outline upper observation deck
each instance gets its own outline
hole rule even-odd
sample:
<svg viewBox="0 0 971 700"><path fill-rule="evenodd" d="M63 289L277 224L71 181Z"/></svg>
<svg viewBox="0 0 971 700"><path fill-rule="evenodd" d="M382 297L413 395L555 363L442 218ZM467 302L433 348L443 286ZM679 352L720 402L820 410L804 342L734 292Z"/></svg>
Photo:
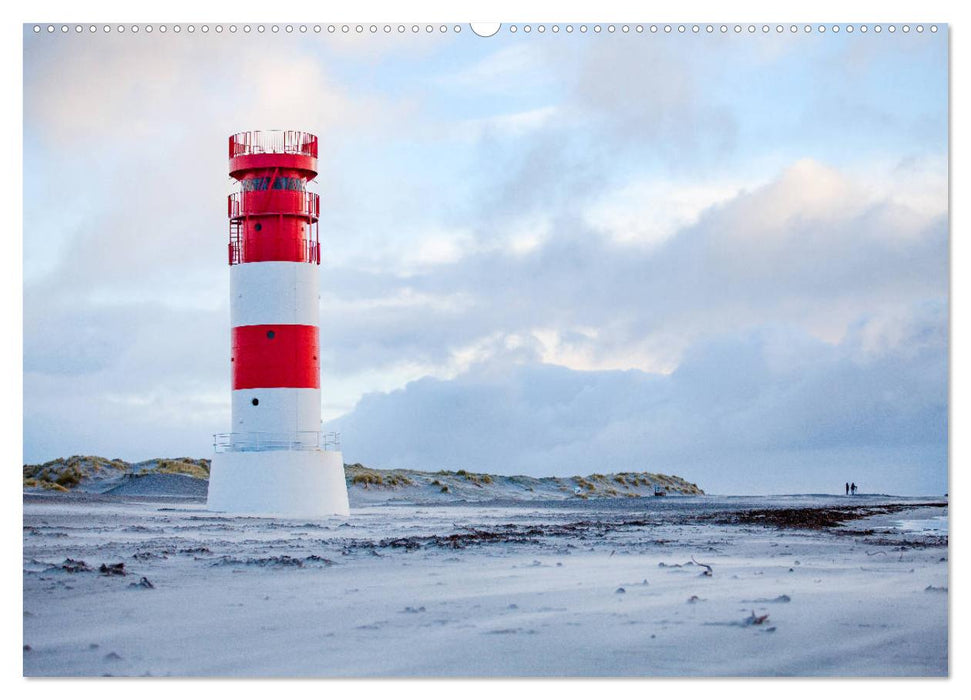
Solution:
<svg viewBox="0 0 971 700"><path fill-rule="evenodd" d="M230 176L236 179L243 179L248 171L274 169L295 171L308 180L315 179L317 172L318 140L316 135L307 132L287 130L269 130L240 132L229 137L229 166Z"/></svg>

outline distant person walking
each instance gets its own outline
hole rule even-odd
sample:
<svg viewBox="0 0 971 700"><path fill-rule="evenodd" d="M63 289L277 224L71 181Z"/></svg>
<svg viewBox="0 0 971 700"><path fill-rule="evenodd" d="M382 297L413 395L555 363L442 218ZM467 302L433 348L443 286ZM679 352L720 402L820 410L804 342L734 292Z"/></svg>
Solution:
<svg viewBox="0 0 971 700"><path fill-rule="evenodd" d="M851 491L852 494L855 495L857 491L857 487L855 483L856 482L852 483L850 487Z"/></svg>
<svg viewBox="0 0 971 700"><path fill-rule="evenodd" d="M846 495L849 495L850 489L850 485L848 481L847 483L846 481L845 486Z"/></svg>

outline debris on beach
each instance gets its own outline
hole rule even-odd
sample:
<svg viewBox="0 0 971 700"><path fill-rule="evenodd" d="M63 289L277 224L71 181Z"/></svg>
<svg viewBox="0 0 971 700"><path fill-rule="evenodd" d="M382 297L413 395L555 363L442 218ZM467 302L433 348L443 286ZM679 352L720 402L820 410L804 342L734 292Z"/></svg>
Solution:
<svg viewBox="0 0 971 700"><path fill-rule="evenodd" d="M769 618L768 614L757 616L753 610L750 616L744 620L745 625L762 625Z"/></svg>
<svg viewBox="0 0 971 700"><path fill-rule="evenodd" d="M140 551L133 554L132 557L139 560L168 559L166 553L159 553L148 551Z"/></svg>
<svg viewBox="0 0 971 700"><path fill-rule="evenodd" d="M313 554L311 554L303 559L304 564L311 563L317 563L322 564L325 566L331 566L335 563L333 560ZM381 556L375 552L374 551L374 555Z"/></svg>
<svg viewBox="0 0 971 700"><path fill-rule="evenodd" d="M105 575L116 575L123 576L127 575L124 569L124 562L120 562L115 564L108 564L102 563L99 568L99 572Z"/></svg>
<svg viewBox="0 0 971 700"><path fill-rule="evenodd" d="M92 571L91 567L86 564L83 560L75 560L70 558L66 558L59 568L63 569L69 573L88 572Z"/></svg>
<svg viewBox="0 0 971 700"><path fill-rule="evenodd" d="M279 555L264 557L240 558L227 555L213 560L210 565L215 567L218 566L248 566L277 568L288 567L302 568L306 561L315 560L319 560L327 563L331 560L326 560L315 555L311 555L304 559L288 556L290 555Z"/></svg>
<svg viewBox="0 0 971 700"><path fill-rule="evenodd" d="M748 509L701 516L698 520L708 520L721 524L761 525L782 528L822 530L833 530L836 534L847 535L873 535L873 530L858 531L845 528L840 529L846 522L871 516L896 513L909 508L909 504L880 504L865 506L861 505L818 508L808 507L788 508ZM931 507L947 507L945 501L922 504Z"/></svg>
<svg viewBox="0 0 971 700"><path fill-rule="evenodd" d="M948 592L948 587L937 587L932 585L928 585L924 590L927 592L944 592L944 593Z"/></svg>
<svg viewBox="0 0 971 700"><path fill-rule="evenodd" d="M156 587L145 577L143 575L138 583L133 582L129 584L129 588L136 588L153 589Z"/></svg>
<svg viewBox="0 0 971 700"><path fill-rule="evenodd" d="M700 575L710 577L713 575L713 570L710 565L699 562L696 561L692 555L691 561L696 565L704 567L707 570Z"/></svg>
<svg viewBox="0 0 971 700"><path fill-rule="evenodd" d="M195 547L183 548L178 550L178 554L211 554L211 550L207 547L203 546L193 546Z"/></svg>
<svg viewBox="0 0 971 700"><path fill-rule="evenodd" d="M625 594L626 592L626 590L622 587L618 587L615 591L616 594Z"/></svg>

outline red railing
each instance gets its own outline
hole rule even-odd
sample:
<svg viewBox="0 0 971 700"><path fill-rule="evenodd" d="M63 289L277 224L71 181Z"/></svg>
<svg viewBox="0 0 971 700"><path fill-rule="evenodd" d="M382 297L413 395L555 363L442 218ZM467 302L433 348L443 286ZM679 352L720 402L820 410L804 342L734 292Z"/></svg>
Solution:
<svg viewBox="0 0 971 700"><path fill-rule="evenodd" d="M242 254L242 221L238 220L230 220L230 240L228 248L229 256L229 266L243 263Z"/></svg>
<svg viewBox="0 0 971 700"><path fill-rule="evenodd" d="M229 158L254 154L275 153L299 154L316 158L318 154L318 140L316 135L300 131L250 131L237 133L229 138Z"/></svg>
<svg viewBox="0 0 971 700"><path fill-rule="evenodd" d="M246 215L254 215L277 214L306 216L316 221L319 216L319 195L311 192L302 192L287 190L256 190L231 193L228 198L228 215L230 219L236 218Z"/></svg>
<svg viewBox="0 0 971 700"><path fill-rule="evenodd" d="M239 236L238 232L234 234L231 230L231 238L228 249L229 266L245 263L245 239ZM302 239L301 243L302 247L302 251L300 255L300 261L320 265L321 261L320 248L319 241L312 239Z"/></svg>

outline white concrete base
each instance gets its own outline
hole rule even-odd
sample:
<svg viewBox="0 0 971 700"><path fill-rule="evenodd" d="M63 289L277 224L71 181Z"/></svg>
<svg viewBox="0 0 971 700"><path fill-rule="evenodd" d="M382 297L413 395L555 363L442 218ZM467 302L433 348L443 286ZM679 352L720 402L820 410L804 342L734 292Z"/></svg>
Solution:
<svg viewBox="0 0 971 700"><path fill-rule="evenodd" d="M349 516L349 505L341 452L317 450L301 451L223 452L215 454L211 464L207 510L231 513L273 515L289 517Z"/></svg>

